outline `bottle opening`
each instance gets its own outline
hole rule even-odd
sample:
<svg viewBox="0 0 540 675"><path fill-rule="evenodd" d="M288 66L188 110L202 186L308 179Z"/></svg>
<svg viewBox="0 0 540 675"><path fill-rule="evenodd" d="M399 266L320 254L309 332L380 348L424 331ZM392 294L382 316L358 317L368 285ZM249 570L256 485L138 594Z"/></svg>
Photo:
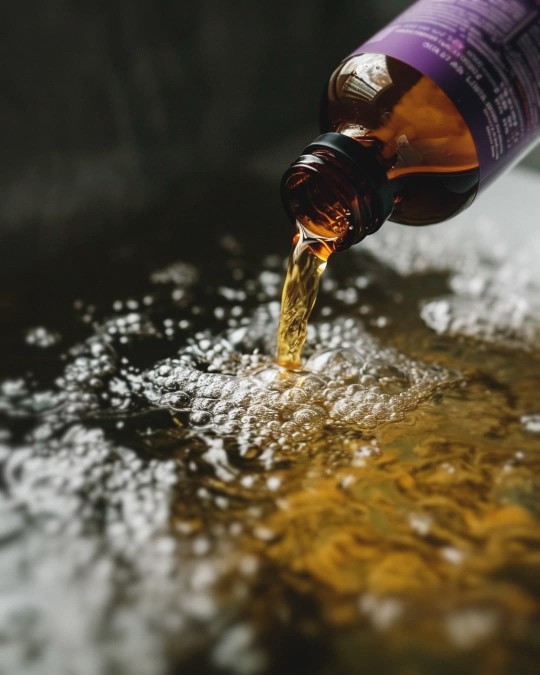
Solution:
<svg viewBox="0 0 540 675"><path fill-rule="evenodd" d="M339 133L326 133L315 140L284 174L282 181L282 199L286 210L292 221L300 224L310 235L334 241L334 250L345 249L377 230L392 211L394 194L385 173L369 150L361 146L358 142Z"/></svg>
<svg viewBox="0 0 540 675"><path fill-rule="evenodd" d="M352 190L348 190L346 184L335 182L322 163L317 166L294 166L284 179L283 188L286 198L286 207L292 220L297 222L306 232L315 237L339 241L343 240L353 230L358 219L358 200Z"/></svg>

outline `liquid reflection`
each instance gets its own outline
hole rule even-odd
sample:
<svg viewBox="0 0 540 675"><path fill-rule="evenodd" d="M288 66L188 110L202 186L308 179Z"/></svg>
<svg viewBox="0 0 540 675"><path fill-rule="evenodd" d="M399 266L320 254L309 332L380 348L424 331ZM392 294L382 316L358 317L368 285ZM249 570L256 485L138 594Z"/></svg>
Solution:
<svg viewBox="0 0 540 675"><path fill-rule="evenodd" d="M225 241L220 256L234 261L209 278L200 267L180 262L153 269L137 295L118 296L100 306L82 302L73 309L79 329L71 335L54 324L27 333L24 355L33 354L35 375L4 378L1 383L0 413L7 429L2 436L2 571L11 599L0 616L0 626L11 648L5 659L9 673L68 673L83 664L100 672L138 673L199 672L361 673L376 668L383 673L534 673L538 662L539 469L538 396L540 365L534 331L514 330L512 344L482 324L477 337L461 338L457 320L450 331L435 331L421 316L421 307L458 292L453 272L432 269L399 270L364 252L343 256L322 280L320 303L308 335L303 370L286 375L272 363L283 269L280 257L253 262ZM384 256L419 260L399 243L384 241Z"/></svg>

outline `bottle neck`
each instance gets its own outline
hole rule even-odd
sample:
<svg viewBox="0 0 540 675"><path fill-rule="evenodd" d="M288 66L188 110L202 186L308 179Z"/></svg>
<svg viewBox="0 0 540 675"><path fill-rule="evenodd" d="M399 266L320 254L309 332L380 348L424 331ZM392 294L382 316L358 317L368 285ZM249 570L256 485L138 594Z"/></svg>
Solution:
<svg viewBox="0 0 540 675"><path fill-rule="evenodd" d="M292 221L298 223L311 237L326 240L334 251L346 249L377 230L391 213L394 201L394 192L386 173L375 158L372 152L350 137L337 133L326 133L311 143L285 173L281 185L281 193L284 207Z"/></svg>

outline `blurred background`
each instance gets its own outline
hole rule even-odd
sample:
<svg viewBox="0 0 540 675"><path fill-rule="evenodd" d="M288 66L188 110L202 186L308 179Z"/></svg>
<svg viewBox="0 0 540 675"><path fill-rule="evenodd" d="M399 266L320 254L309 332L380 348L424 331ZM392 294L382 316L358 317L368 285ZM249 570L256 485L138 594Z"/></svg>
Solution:
<svg viewBox="0 0 540 675"><path fill-rule="evenodd" d="M345 55L409 4L410 0L366 1L304 0L255 3L250 0L184 2L172 0L97 0L89 4L68 0L27 1L5 4L2 39L0 120L3 142L0 194L1 268L10 276L71 247L130 226L132 216L156 207L172 194L189 193L193 182L206 183L199 199L212 199L222 175L267 179L277 182L282 170L317 132L318 100L328 74ZM540 167L540 151L527 160Z"/></svg>

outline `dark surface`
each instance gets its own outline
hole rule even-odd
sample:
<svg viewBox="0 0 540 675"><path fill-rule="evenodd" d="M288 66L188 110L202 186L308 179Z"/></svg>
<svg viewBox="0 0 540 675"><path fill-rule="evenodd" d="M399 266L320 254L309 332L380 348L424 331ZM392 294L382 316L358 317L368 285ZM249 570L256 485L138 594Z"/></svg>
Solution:
<svg viewBox="0 0 540 675"><path fill-rule="evenodd" d="M292 232L283 215L278 191L262 181L238 173L226 177L220 174L194 175L190 181L171 189L159 202L153 203L123 222L106 221L101 233L82 232L80 241L73 241L33 264L25 273L23 269L5 277L0 288L0 329L4 354L10 353L11 370L17 373L16 352L9 348L10 337L19 344L23 329L42 323L63 330L62 322L67 314L72 315L73 300L79 299L86 304L108 305L117 297L134 296L147 286L149 273L159 267L180 259L192 262L212 276L229 265L223 258L222 239L228 237L250 251L257 251L257 265L265 255L277 252L285 259L289 249ZM259 208L261 201L266 205L264 211ZM253 219L246 214L258 214Z"/></svg>

